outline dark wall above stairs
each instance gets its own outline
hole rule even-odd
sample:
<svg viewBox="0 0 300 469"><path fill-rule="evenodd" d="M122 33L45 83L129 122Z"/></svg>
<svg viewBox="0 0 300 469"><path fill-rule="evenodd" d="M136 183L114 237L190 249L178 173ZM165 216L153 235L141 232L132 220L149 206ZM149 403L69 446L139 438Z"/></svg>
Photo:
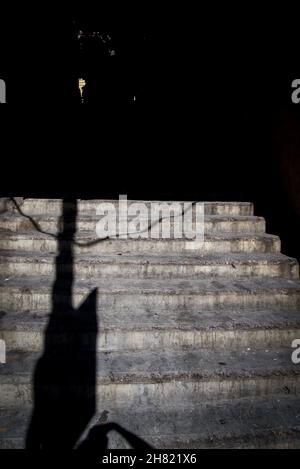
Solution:
<svg viewBox="0 0 300 469"><path fill-rule="evenodd" d="M5 119L10 127L10 134L1 164L2 168L1 188L2 196L44 197L113 198L124 192L131 198L193 199L200 200L252 200L258 212L269 220L271 231L282 235L286 253L299 254L297 238L300 213L299 190L300 121L298 107L291 103L291 81L300 77L297 28L281 14L276 19L248 13L235 22L230 14L210 17L202 13L201 22L193 26L139 28L140 24L120 28L110 26L120 43L127 44L116 64L110 91L125 90L119 101L110 106L72 106L79 101L73 82L82 71L77 68L72 11L65 17L53 11L45 15L36 15L29 20L13 17L9 29L1 28L1 72L7 81L8 96L14 104L18 104L18 113L10 109ZM94 18L93 27L109 27L102 22L98 22L96 13L84 8L77 17L87 24ZM133 38L138 42L134 53L128 54ZM103 73L104 62L91 59ZM137 101L130 100L132 85ZM150 40L143 43L144 32ZM3 140L7 134L2 127Z"/></svg>

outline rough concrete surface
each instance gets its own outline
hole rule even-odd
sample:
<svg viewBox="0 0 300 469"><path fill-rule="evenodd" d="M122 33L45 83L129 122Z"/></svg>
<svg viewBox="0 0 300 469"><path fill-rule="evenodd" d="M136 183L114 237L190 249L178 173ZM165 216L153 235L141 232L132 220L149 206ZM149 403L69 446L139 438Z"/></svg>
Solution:
<svg viewBox="0 0 300 469"><path fill-rule="evenodd" d="M46 400L64 393L70 393L80 399L93 390L85 387L81 381L81 372L95 360L95 380L94 385L97 407L93 421L116 422L157 448L300 448L300 366L292 362L292 341L300 337L300 287L298 262L280 253L280 239L265 232L265 218L254 216L253 204L246 202L205 202L205 240L192 244L188 239L96 239L97 207L102 200L78 200L77 230L73 247L73 266L68 255L57 258L58 241L55 236L61 224L62 201L57 199L24 199L20 213L11 201L0 199L4 209L0 217L0 340L5 340L7 349L6 363L0 365L0 448L22 448L34 406L33 375L47 346L46 364L52 377L49 383L47 372L40 383ZM82 309L86 299L95 288L97 292L94 323L76 326L80 314L89 314L89 310ZM126 448L128 443L115 432L110 432L109 448ZM49 329L55 304L56 322L67 317L67 321L57 329ZM72 272L72 313L64 311L70 298L70 286L67 280ZM65 208L66 218L71 220L75 204L69 203ZM75 356L67 351L78 342L84 346ZM71 381L64 382L64 374L73 369ZM41 233L28 217L33 218L46 233ZM53 298L53 287L57 271L59 275ZM59 244L62 249L69 247L66 239ZM113 203L118 214L118 201L105 201ZM95 323L99 329L95 341ZM51 343L55 344L55 350L49 351ZM67 229L74 227L74 219Z"/></svg>

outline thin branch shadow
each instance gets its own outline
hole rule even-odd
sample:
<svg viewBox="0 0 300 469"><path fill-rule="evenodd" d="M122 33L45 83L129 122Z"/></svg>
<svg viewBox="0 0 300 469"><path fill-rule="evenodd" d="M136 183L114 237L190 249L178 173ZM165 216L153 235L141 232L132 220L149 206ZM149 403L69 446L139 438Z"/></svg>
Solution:
<svg viewBox="0 0 300 469"><path fill-rule="evenodd" d="M64 241L64 236L63 234L59 236L53 233L45 231L41 228L39 224L34 218L29 215L24 213L15 199L11 198L12 203L20 215L25 218L28 219L36 231L47 236L49 236L62 242ZM117 239L121 236L117 234L115 236L108 236L103 238L99 238L89 242L85 243L78 242L75 238L75 231L71 242L75 245L82 248L86 248L94 246L104 241L112 239ZM65 207L66 209L66 215L64 221L65 229L65 233L69 233L73 229L75 224L74 220L68 216L69 211L72 207L72 202L68 202ZM150 221L145 229L138 232L141 234L150 233L153 228L158 225L162 223L165 219L169 220L169 217L165 217L161 216L153 223ZM197 204L194 200L187 209L183 209L181 214L175 216L174 214L174 218L183 216ZM132 234L128 232L121 235L127 234L125 235L129 236ZM66 239L67 243L71 241L69 239L67 236ZM75 198L74 200L77 202Z"/></svg>

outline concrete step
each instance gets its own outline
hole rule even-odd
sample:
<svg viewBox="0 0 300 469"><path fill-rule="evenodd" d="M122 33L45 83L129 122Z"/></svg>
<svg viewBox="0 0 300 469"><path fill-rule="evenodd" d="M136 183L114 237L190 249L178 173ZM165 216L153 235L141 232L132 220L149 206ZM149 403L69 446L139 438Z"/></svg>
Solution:
<svg viewBox="0 0 300 469"><path fill-rule="evenodd" d="M300 448L300 401L298 397L280 395L276 397L258 397L254 399L248 398L219 402L212 405L203 403L196 407L183 405L175 408L166 407L162 408L151 407L134 412L134 406L130 411L116 412L109 412L108 419L128 429L141 437L154 448L177 448L181 449L220 448ZM110 448L131 448L118 434L112 433L110 437ZM97 417L101 418L103 413L99 412Z"/></svg>
<svg viewBox="0 0 300 469"><path fill-rule="evenodd" d="M266 223L264 218L251 216L230 216L206 215L204 221L204 230L205 234L210 234L227 232L240 233L264 233L266 229ZM17 231L34 230L34 225L30 219L15 213L6 213L0 216L0 228L12 231ZM51 233L57 233L61 228L60 216L38 215L33 217L41 230ZM97 238L96 231L97 225L101 218L100 216L91 216L87 214L77 217L76 227L78 231L86 231L91 233ZM170 220L171 232L174 225L174 221ZM69 227L74 227L74 223L70 220ZM189 224L188 227L193 228L193 224ZM128 232L133 233L129 227ZM149 230L149 239L150 235L151 230ZM157 225L153 222L153 226Z"/></svg>
<svg viewBox="0 0 300 469"><path fill-rule="evenodd" d="M223 399L237 399L243 397L280 394L285 392L291 395L299 395L300 387L300 367L292 363L291 356L293 349L289 347L281 349L261 349L215 350L205 349L181 351L172 350L113 352L97 352L95 368L91 368L94 361L93 353L56 345L51 349L47 348L47 355L38 363L39 353L14 351L7 354L7 363L0 365L0 384L1 406L25 405L32 402L33 378L37 364L39 372L39 386L44 388L43 394L45 401L53 399L57 392L84 396L96 389L97 401L103 408L124 409L133 406L145 406L152 405L161 406L200 405L204 402L217 402ZM95 386L83 381L83 370L89 369L88 383L96 382Z"/></svg>
<svg viewBox="0 0 300 469"><path fill-rule="evenodd" d="M279 237L264 233L244 233L240 234L232 233L226 233L210 235L205 236L204 243L191 241L182 239L159 240L149 239L133 239L97 240L96 236L86 232L79 232L76 237L77 244L73 245L76 253L103 254L148 253L160 255L168 254L177 255L187 253L238 253L243 252L248 254L258 252L267 253L276 252L280 252L281 244ZM35 252L57 253L57 240L51 236L46 235L33 230L15 233L7 230L0 229L0 250L15 250Z"/></svg>
<svg viewBox="0 0 300 469"><path fill-rule="evenodd" d="M135 407L129 410L123 410L105 409L106 413L100 409L92 421L114 422L143 439L153 447L163 449L232 448L300 448L300 400L292 396L280 395L276 397L264 397L237 399L232 401L213 404L202 404L196 407L187 405L174 408L167 407L159 408L152 406L142 409ZM25 435L30 421L31 413L31 407L16 407L0 409L0 449L20 449L24 448ZM110 431L108 449L119 449L130 448L127 442L115 431Z"/></svg>
<svg viewBox="0 0 300 469"><path fill-rule="evenodd" d="M205 213L208 215L231 215L236 216L240 215L247 216L253 215L254 209L252 203L246 202L220 202L203 202L205 207ZM60 214L62 211L62 199L26 199L21 207L23 212L30 215ZM100 203L109 203L114 204L118 213L119 200L110 200L107 199L103 200L78 200L78 214L95 214ZM128 206L134 203L141 203L146 204L147 208L150 209L150 204L157 203L171 204L175 201L150 201L128 200ZM70 203L67 204L71 210L74 208L74 204ZM190 203L186 201L181 201L181 203Z"/></svg>
<svg viewBox="0 0 300 469"><path fill-rule="evenodd" d="M134 282L130 279L119 278L87 280L83 282L77 282L73 284L73 304L75 308L82 304L93 290L97 288L97 296L98 308L117 310L146 308L167 310L171 308L189 308L193 307L214 309L223 306L229 306L237 308L271 308L280 309L285 308L300 309L300 282L295 280L279 278L266 278L262 281L260 277L230 279L221 277L216 279L182 280L169 279L165 280L141 280L136 278ZM2 277L0 281L0 303L2 311L19 311L42 310L50 312L52 305L52 278L42 277L6 278ZM66 305L69 301L62 284L56 296L56 304Z"/></svg>
<svg viewBox="0 0 300 469"><path fill-rule="evenodd" d="M253 348L290 347L293 340L300 337L300 311L282 310L233 310L229 308L220 308L215 311L191 309L190 310L174 309L165 311L145 309L124 311L98 311L97 318L98 328L97 351L160 350L164 348L179 349L204 348L208 349ZM6 342L7 350L42 351L49 317L44 313L32 312L19 313L21 312L9 313L1 312L0 317L0 338ZM71 328L64 325L64 329L47 332L52 335L54 340L65 342L76 334ZM80 336L85 337L86 343L91 343L93 332L86 324L80 328Z"/></svg>
<svg viewBox="0 0 300 469"><path fill-rule="evenodd" d="M198 278L224 276L228 276L229 278L242 276L281 277L299 279L299 266L296 260L278 253L266 254L262 253L244 254L194 254L174 256L163 256L144 254L135 255L130 254L118 255L93 255L83 254L75 256L73 266L66 260L61 260L59 266L59 272L68 274L72 268L77 279L89 279L113 277L138 278ZM47 276L55 275L56 263L56 258L55 254L17 251L2 251L0 255L0 263L1 275L8 277L13 276Z"/></svg>

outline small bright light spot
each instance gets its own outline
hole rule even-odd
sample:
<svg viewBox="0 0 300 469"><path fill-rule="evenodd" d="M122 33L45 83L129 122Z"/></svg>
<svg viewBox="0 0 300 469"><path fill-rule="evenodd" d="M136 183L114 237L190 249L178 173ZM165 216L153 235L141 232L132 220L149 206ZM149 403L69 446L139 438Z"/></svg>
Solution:
<svg viewBox="0 0 300 469"><path fill-rule="evenodd" d="M85 80L81 78L80 80L79 78L79 87L81 96L82 98L83 93L83 89L86 84L86 81Z"/></svg>

